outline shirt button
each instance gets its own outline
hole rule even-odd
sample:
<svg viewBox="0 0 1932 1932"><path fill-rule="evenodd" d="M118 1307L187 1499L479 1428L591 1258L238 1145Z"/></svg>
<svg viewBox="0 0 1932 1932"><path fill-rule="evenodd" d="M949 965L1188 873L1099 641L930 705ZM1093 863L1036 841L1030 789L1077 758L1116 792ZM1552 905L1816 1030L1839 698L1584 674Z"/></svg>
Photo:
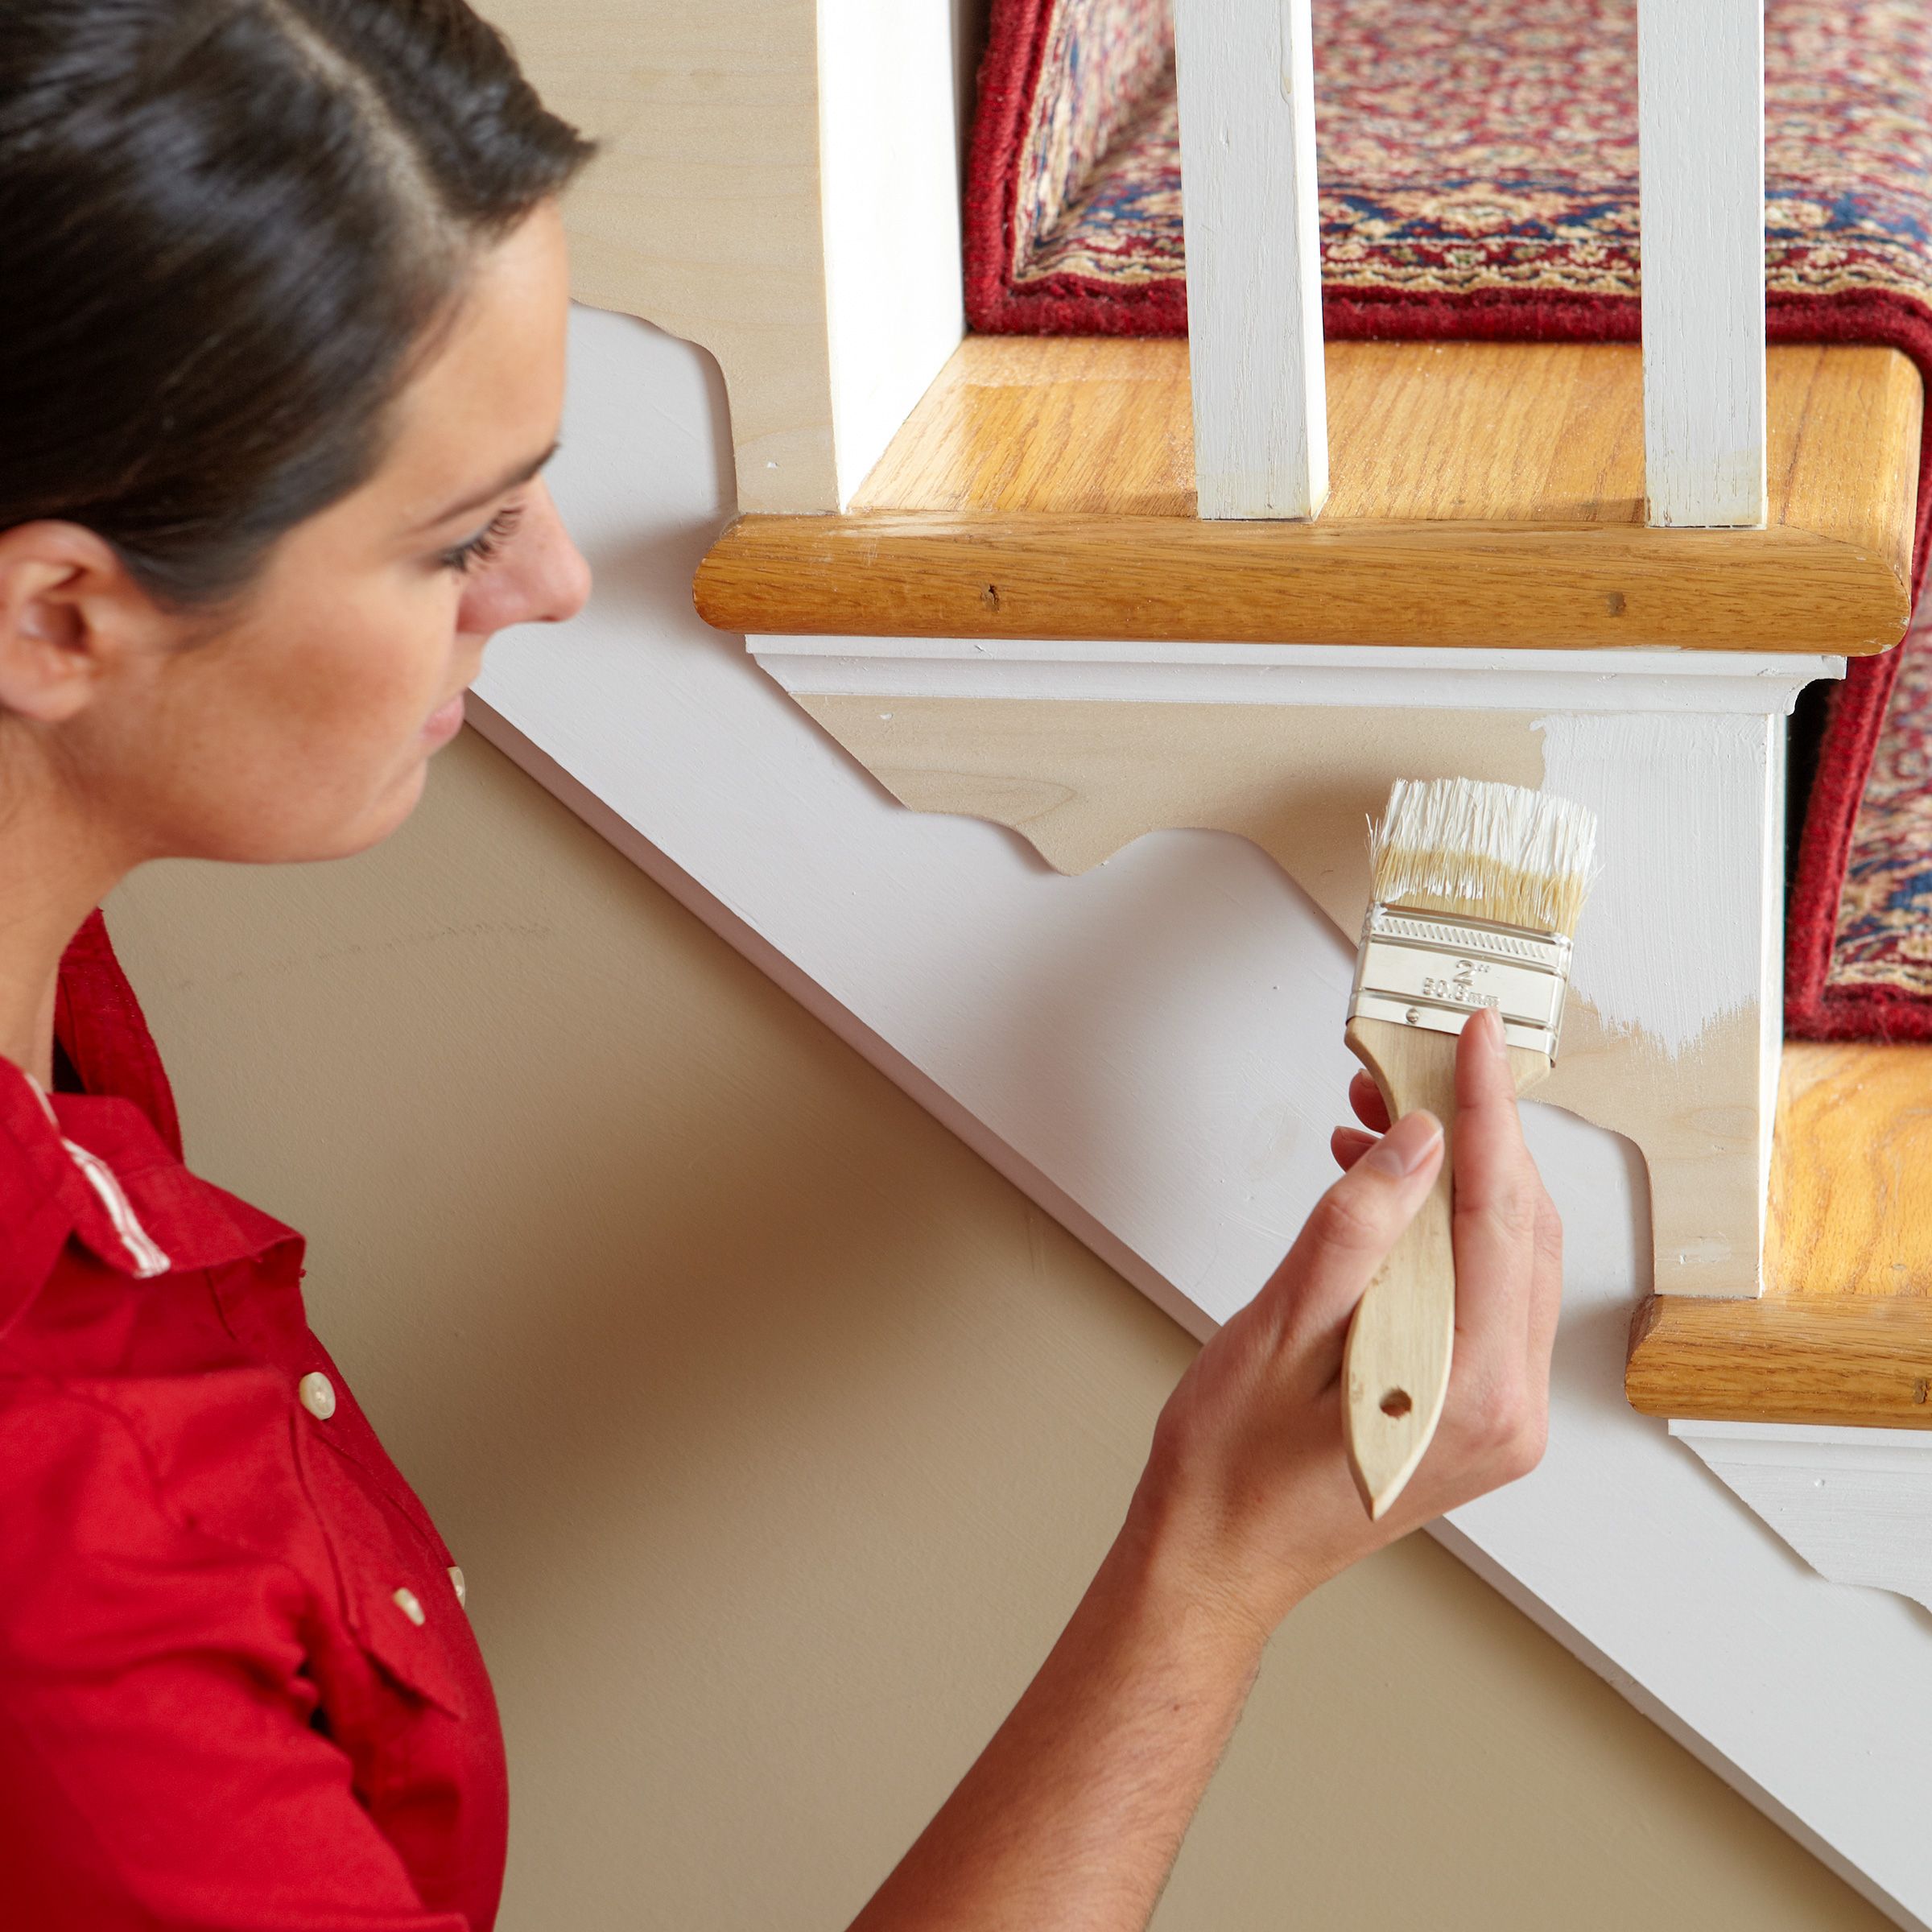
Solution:
<svg viewBox="0 0 1932 1932"><path fill-rule="evenodd" d="M448 1568L448 1574L460 1605L466 1603L466 1586L463 1572L460 1566L451 1565Z"/></svg>
<svg viewBox="0 0 1932 1932"><path fill-rule="evenodd" d="M330 1380L320 1373L312 1372L302 1377L298 1385L298 1397L303 1407L317 1419L327 1421L335 1413L336 1404L336 1394Z"/></svg>
<svg viewBox="0 0 1932 1932"><path fill-rule="evenodd" d="M393 1593L393 1600L413 1624L420 1627L426 1623L425 1613L419 1601L413 1591L406 1587L401 1587Z"/></svg>

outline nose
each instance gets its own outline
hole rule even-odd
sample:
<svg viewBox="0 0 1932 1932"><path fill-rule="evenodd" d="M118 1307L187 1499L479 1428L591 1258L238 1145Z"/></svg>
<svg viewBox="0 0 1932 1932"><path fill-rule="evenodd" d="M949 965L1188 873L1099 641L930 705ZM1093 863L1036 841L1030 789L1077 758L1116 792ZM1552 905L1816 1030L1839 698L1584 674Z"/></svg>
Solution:
<svg viewBox="0 0 1932 1932"><path fill-rule="evenodd" d="M519 623L564 621L580 613L588 597L592 580L589 567L568 533L546 484L539 478L529 487L519 527L502 556L477 574L464 595L457 620L460 632L485 635Z"/></svg>

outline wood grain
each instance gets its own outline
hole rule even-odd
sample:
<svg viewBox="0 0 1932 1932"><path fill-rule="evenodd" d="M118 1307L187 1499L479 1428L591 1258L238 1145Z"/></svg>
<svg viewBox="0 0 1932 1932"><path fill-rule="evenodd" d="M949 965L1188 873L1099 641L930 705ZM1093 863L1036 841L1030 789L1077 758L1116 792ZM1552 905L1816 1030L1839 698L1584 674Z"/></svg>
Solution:
<svg viewBox="0 0 1932 1932"><path fill-rule="evenodd" d="M717 627L745 632L1585 647L1645 645L1865 653L1889 647L1903 632L1922 404L1917 371L1897 351L1839 345L1770 351L1771 523L1764 530L1660 530L1643 523L1641 357L1634 345L1357 343L1327 348L1333 483L1326 513L1315 523L1210 522L1195 518L1187 345L1183 342L972 337L962 345L842 517L742 517L724 534L697 573L697 608Z"/></svg>
<svg viewBox="0 0 1932 1932"><path fill-rule="evenodd" d="M1772 1295L1757 1301L1714 1302L1665 1295L1641 1303L1633 1323L1624 1385L1629 1402L1641 1412L1676 1418L1932 1428L1932 1300L1844 1296L1800 1302Z"/></svg>
<svg viewBox="0 0 1932 1932"><path fill-rule="evenodd" d="M1766 1266L1773 1292L1796 1301L1855 1295L1889 1298L1932 1296L1932 1045L1794 1042L1786 1046L1781 1074L1769 1204Z"/></svg>
<svg viewBox="0 0 1932 1932"><path fill-rule="evenodd" d="M1763 1300L1752 1303L1652 1296L1634 1323L1625 1382L1630 1401L1641 1410L1690 1419L1751 1419L1932 1427L1932 1046L1792 1042L1785 1050L1773 1150Z"/></svg>

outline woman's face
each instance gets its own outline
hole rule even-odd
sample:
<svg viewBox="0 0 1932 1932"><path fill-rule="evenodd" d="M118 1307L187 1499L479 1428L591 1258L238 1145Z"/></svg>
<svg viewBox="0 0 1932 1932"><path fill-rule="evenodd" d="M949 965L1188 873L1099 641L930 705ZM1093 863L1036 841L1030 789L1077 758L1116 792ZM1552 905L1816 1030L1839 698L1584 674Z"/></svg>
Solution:
<svg viewBox="0 0 1932 1932"><path fill-rule="evenodd" d="M460 729L463 698L493 632L518 622L564 620L581 608L589 588L588 569L564 531L539 472L557 440L564 380L568 278L564 232L554 205L545 204L477 263L452 331L398 399L391 447L378 473L353 493L287 533L237 616L211 637L166 636L118 667L117 689L77 718L89 791L139 858L166 854L254 862L345 856L381 840L407 816L421 793L428 759Z"/></svg>

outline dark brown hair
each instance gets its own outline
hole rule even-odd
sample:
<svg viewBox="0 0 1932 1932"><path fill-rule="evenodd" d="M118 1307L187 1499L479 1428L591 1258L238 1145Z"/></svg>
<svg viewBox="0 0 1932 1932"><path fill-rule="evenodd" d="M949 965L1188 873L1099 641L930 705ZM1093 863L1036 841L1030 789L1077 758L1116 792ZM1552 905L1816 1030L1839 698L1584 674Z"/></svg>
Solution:
<svg viewBox="0 0 1932 1932"><path fill-rule="evenodd" d="M468 263L566 183L592 150L575 130L543 108L502 36L460 0L8 0L0 42L0 530L45 517L81 522L113 543L151 593L180 606L207 605L246 587L280 535L358 486L381 463L388 404L460 295Z"/></svg>

